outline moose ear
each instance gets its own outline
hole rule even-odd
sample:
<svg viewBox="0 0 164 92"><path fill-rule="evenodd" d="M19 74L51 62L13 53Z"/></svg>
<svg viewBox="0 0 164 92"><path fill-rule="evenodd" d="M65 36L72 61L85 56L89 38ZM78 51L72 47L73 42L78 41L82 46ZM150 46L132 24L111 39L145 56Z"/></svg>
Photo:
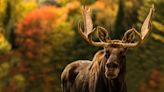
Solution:
<svg viewBox="0 0 164 92"><path fill-rule="evenodd" d="M99 26L97 28L97 35L100 41L105 42L106 42L110 39L108 35L108 31L104 28Z"/></svg>

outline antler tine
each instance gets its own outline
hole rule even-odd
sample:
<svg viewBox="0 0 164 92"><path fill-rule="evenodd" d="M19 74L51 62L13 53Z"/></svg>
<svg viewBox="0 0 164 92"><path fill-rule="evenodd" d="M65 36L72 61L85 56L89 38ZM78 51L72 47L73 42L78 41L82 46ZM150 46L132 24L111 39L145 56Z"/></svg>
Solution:
<svg viewBox="0 0 164 92"><path fill-rule="evenodd" d="M152 5L152 7L150 9L149 13L144 22L141 28L141 32L142 40L146 39L145 38L151 30L150 31L151 25L151 21L153 14L155 10L154 5Z"/></svg>
<svg viewBox="0 0 164 92"><path fill-rule="evenodd" d="M82 6L82 11L84 23L84 34L87 35L88 35L93 32L93 26L92 19L90 15L91 15L90 10L91 9L84 6L83 8Z"/></svg>
<svg viewBox="0 0 164 92"><path fill-rule="evenodd" d="M80 22L78 26L78 31L83 38L90 44L94 46L98 46L103 47L107 45L107 43L103 42L94 42L92 39L92 34L95 30L96 28L93 29L93 25L91 16L90 15L90 9L86 7L83 7L82 9L84 24L84 30L83 32L80 24Z"/></svg>

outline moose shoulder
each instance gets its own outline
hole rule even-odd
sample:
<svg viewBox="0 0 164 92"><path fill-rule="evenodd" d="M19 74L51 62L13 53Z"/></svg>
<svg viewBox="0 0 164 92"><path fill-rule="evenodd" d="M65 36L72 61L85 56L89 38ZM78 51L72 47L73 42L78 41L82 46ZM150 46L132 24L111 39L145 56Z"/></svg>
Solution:
<svg viewBox="0 0 164 92"><path fill-rule="evenodd" d="M126 84L125 79L126 62L125 60L126 56L126 52L128 48L132 48L137 47L141 44L147 35L150 31L150 23L154 9L154 7L151 8L148 15L145 20L143 24L141 29L141 33L140 33L133 28L127 31L122 39L123 40L111 40L111 39L108 35L108 33L105 28L101 27L93 28L92 20L90 14L90 9L84 7L82 10L83 17L84 21L84 31L82 31L80 23L79 24L79 28L78 30L81 36L90 44L94 46L97 46L105 48L104 49L97 52L94 57L92 61L86 60L81 60L75 61L67 65L63 72L61 76L61 80L62 84L61 84L63 92L127 92ZM92 40L92 33L96 31L98 35L99 41L100 42L96 42Z"/></svg>

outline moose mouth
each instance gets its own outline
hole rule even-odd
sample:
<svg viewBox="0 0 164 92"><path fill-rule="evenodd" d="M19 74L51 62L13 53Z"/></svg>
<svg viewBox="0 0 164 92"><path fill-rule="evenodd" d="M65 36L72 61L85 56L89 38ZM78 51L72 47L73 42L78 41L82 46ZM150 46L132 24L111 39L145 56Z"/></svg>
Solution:
<svg viewBox="0 0 164 92"><path fill-rule="evenodd" d="M116 78L118 74L115 74L113 70L113 72L111 71L109 72L105 72L105 76L109 79L115 79Z"/></svg>

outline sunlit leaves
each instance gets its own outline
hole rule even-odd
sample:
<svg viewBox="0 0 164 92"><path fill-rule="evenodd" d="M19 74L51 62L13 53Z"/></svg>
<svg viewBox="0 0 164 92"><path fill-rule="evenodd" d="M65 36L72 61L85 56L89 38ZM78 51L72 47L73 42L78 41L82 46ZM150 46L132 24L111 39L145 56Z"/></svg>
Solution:
<svg viewBox="0 0 164 92"><path fill-rule="evenodd" d="M103 1L96 1L95 3L91 5L91 7L93 11L93 19L95 20L95 24L98 25L102 26L109 30L113 29L115 23L116 17L118 10L118 5L116 1L111 2L107 3L110 5L108 5Z"/></svg>
<svg viewBox="0 0 164 92"><path fill-rule="evenodd" d="M67 17L67 11L63 8L47 7L42 7L42 8L35 10L32 12L26 15L26 16L23 21L20 22L17 26L18 31L16 33L18 37L17 38L18 46L19 44L20 48L25 48L21 50L25 50L26 47L26 53L30 58L39 56L39 58L41 54L45 55L45 53L51 53L47 51L51 51L53 45L52 44L59 39L60 39L60 42L53 44L59 44L66 35L64 37L62 33L62 31L65 31L65 27L61 27L63 28L58 30L61 31L57 33L56 31L59 31L56 29L60 28L61 24L62 21L66 21ZM62 37L63 38L58 38L54 39L55 35L61 35ZM69 26L68 28L67 26L67 30L70 30ZM68 38L69 36L69 34L67 34ZM63 32L63 33L67 33L65 32ZM35 51L34 49L35 47Z"/></svg>
<svg viewBox="0 0 164 92"><path fill-rule="evenodd" d="M12 0L10 3L13 10L12 11L12 18L16 19L15 18L17 19L22 17L29 12L36 8L37 6L36 0Z"/></svg>
<svg viewBox="0 0 164 92"><path fill-rule="evenodd" d="M5 62L1 64L0 67L0 78L4 77L9 73L10 69L10 64L6 62Z"/></svg>
<svg viewBox="0 0 164 92"><path fill-rule="evenodd" d="M16 84L18 89L19 89L25 86L25 76L22 75L22 74L18 74L14 76L13 77L11 81L11 82Z"/></svg>
<svg viewBox="0 0 164 92"><path fill-rule="evenodd" d="M32 10L33 9L37 7L37 5L36 0L1 0L2 4L1 9L0 7L0 12L3 11L4 15L5 13L10 11L11 17L11 18L14 22L21 18L26 14ZM6 10L7 6L9 8L11 9L7 11ZM3 16L8 16L6 15Z"/></svg>
<svg viewBox="0 0 164 92"><path fill-rule="evenodd" d="M159 41L163 43L164 43L164 36L158 35L160 34L153 33L152 36L154 39Z"/></svg>
<svg viewBox="0 0 164 92"><path fill-rule="evenodd" d="M4 30L0 29L0 55L3 54L4 54L10 51L11 50L11 46L8 41L7 41L5 37Z"/></svg>
<svg viewBox="0 0 164 92"><path fill-rule="evenodd" d="M57 4L58 3L61 5L65 5L71 0L57 0Z"/></svg>
<svg viewBox="0 0 164 92"><path fill-rule="evenodd" d="M81 6L80 7L80 2L76 1L72 1L72 2L66 4L66 8L70 11L68 12L71 12L75 10L80 8ZM74 13L75 13L75 12L74 11Z"/></svg>
<svg viewBox="0 0 164 92"><path fill-rule="evenodd" d="M21 20L19 22L17 25L16 38L16 42L18 47L17 52L20 53L20 57L22 61L19 66L18 68L23 71L27 73L28 76L26 85L32 89L30 90L35 90L35 87L30 84L35 84L39 82L39 81L44 80L44 82L39 84L36 84L40 86L37 90L41 90L42 89L46 90L47 89L51 91L55 89L52 87L48 85L53 85L54 81L57 81L51 75L54 75L54 73L52 74L52 71L57 71L57 64L62 62L66 60L70 57L65 57L70 50L69 49L73 41L74 33L72 30L72 28L71 24L68 20L68 16L69 10L67 7L61 7L61 8L53 6L41 6L41 7L29 13ZM31 67L26 67L28 65ZM44 88L40 88L43 86L44 86ZM52 79L50 81L49 77L50 78Z"/></svg>
<svg viewBox="0 0 164 92"><path fill-rule="evenodd" d="M6 2L6 0L0 0L0 26L4 25L3 24L3 22L2 24L5 14Z"/></svg>
<svg viewBox="0 0 164 92"><path fill-rule="evenodd" d="M164 24L161 23L157 21L153 21L152 23L156 29L157 29L162 32L164 32Z"/></svg>

